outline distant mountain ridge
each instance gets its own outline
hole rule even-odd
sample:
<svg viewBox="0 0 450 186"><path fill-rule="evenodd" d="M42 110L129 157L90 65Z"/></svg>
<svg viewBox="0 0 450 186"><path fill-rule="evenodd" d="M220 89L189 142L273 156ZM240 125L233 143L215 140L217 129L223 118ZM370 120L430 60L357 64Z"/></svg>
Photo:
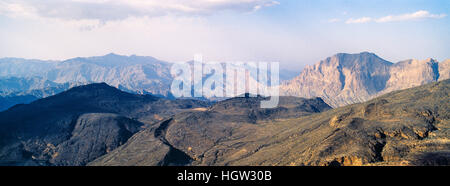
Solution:
<svg viewBox="0 0 450 186"><path fill-rule="evenodd" d="M170 68L172 63L161 61L152 57L136 56L137 55L125 56L111 53L103 56L87 57L79 57L61 61L32 60L16 58L0 58L0 108L0 112L16 104L33 102L32 97L41 98L53 95L78 85L103 82L127 92L142 94L148 94L171 98L170 88L173 78L170 73ZM331 106L337 107L365 101L371 98L393 91L412 87L450 78L450 59L439 63L435 59L419 60L407 60L396 63L389 62L372 53L364 52L359 54L337 54L314 65L305 67L301 73L292 80L279 79L283 82L280 88L280 94L284 96L291 96L311 98L320 97ZM292 77L292 71L281 70L280 78Z"/></svg>
<svg viewBox="0 0 450 186"><path fill-rule="evenodd" d="M17 104L24 104L29 103L38 99L48 97L64 91L76 86L87 84L78 82L57 83L38 77L24 77L20 78L16 77L9 77L5 78L0 78L0 111L5 110Z"/></svg>
<svg viewBox="0 0 450 186"><path fill-rule="evenodd" d="M171 63L163 61L147 56L137 56L135 55L127 56L111 53L103 56L85 57L78 57L61 61L50 61L30 59L12 58L4 58L0 59L0 102L0 111L5 110L16 104L28 103L37 99L57 94L70 88L79 85L83 85L91 83L99 83L103 82L127 92L142 94L149 94L164 97L172 98L170 92L170 88L173 78L170 73ZM282 81L295 76L295 73L283 69L281 75ZM27 99L22 98L27 95Z"/></svg>
<svg viewBox="0 0 450 186"><path fill-rule="evenodd" d="M385 60L372 53L366 52L357 54L350 54L340 53L319 62L312 66L305 67L301 74L292 80L285 83L280 87L280 94L284 95L310 98L311 97L321 97L330 105L334 107L338 107L360 102L366 101L377 96L396 90L400 90L450 78L449 63L450 59L439 63L435 60L430 58L425 60L416 60L412 59L394 63Z"/></svg>
<svg viewBox="0 0 450 186"><path fill-rule="evenodd" d="M158 95L167 95L172 78L170 74L170 63L158 60L152 57L134 56L124 56L111 53L105 56L87 57L79 57L62 61L52 61L30 60L15 58L6 58L0 59L0 78L40 78L42 81L50 83L47 87L53 87L51 84L78 83L86 83L105 82L110 85L121 88L129 91L138 93L149 92Z"/></svg>
<svg viewBox="0 0 450 186"><path fill-rule="evenodd" d="M134 56L124 56L111 53L105 56L87 57L79 57L62 61L54 61L32 60L17 58L4 58L0 59L0 102L0 111L4 110L16 104L25 103L56 94L78 85L105 82L110 85L125 91L135 93L168 96L170 85L172 78L170 74L170 63L158 60L152 57ZM25 95L29 99L21 99Z"/></svg>

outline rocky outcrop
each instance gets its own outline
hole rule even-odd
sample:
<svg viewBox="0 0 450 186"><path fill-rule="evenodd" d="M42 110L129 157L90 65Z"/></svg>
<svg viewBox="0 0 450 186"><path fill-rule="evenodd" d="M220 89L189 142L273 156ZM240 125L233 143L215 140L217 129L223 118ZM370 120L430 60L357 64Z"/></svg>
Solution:
<svg viewBox="0 0 450 186"><path fill-rule="evenodd" d="M115 150L89 163L88 166L133 166L137 165L144 166L157 166L180 165L186 165L192 162L192 158L180 150L173 147L165 138L165 132L171 121L171 119L161 122L154 127L143 130L132 137L127 143Z"/></svg>
<svg viewBox="0 0 450 186"><path fill-rule="evenodd" d="M121 116L115 114L99 113L82 114L77 120L75 126L69 139L58 145L54 148L50 148L54 145L48 145L49 149L45 155L47 156L51 156L50 163L54 165L83 165L113 150L126 142L132 135L141 130L143 124L137 121Z"/></svg>
<svg viewBox="0 0 450 186"><path fill-rule="evenodd" d="M386 87L378 93L380 95L397 90L401 90L426 84L437 81L439 77L440 72L438 67L439 63L432 58L424 60L415 60L413 59L399 62L391 66L389 70L389 78L386 83Z"/></svg>
<svg viewBox="0 0 450 186"><path fill-rule="evenodd" d="M448 72L446 62L439 63L433 59L421 60L408 60L399 62L395 64L384 60L372 53L364 52L359 54L337 54L322 61L312 66L307 66L300 75L280 87L280 94L285 95L303 97L321 97L330 105L334 107L338 107L365 101L375 97L392 91L404 89L422 85L440 80L446 79Z"/></svg>

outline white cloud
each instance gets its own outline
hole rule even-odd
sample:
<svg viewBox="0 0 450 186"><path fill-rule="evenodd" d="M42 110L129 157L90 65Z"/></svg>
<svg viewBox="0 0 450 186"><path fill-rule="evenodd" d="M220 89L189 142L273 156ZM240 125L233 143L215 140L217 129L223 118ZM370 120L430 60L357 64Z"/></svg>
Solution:
<svg viewBox="0 0 450 186"><path fill-rule="evenodd" d="M33 8L20 3L16 3L0 2L0 14L5 15L7 15L11 17L25 17L29 18L36 17L36 16L34 13L35 10Z"/></svg>
<svg viewBox="0 0 450 186"><path fill-rule="evenodd" d="M146 16L151 17L169 15L188 15L211 14L222 11L228 10L242 12L249 12L256 11L262 8L276 5L280 3L274 0L192 0L188 1L182 0L95 0L48 0L44 1L40 0L3 0L0 3L0 14L11 16L41 17L78 20L79 19L94 19L103 21L114 20L122 20L131 17L139 17Z"/></svg>
<svg viewBox="0 0 450 186"><path fill-rule="evenodd" d="M391 15L380 18L375 20L376 22L381 23L387 22L402 21L412 20L423 19L429 18L436 19L442 18L446 16L445 14L431 14L427 11L421 10L413 13L400 15Z"/></svg>
<svg viewBox="0 0 450 186"><path fill-rule="evenodd" d="M41 18L34 20L18 19L17 23L0 30L0 57L17 57L47 59L64 59L82 56L93 56L102 55L113 52L118 54L151 56L172 62L189 60L197 53L203 53L206 61L234 61L239 60L250 61L263 60L277 61L282 60L291 61L303 55L297 51L309 48L303 46L301 40L294 38L282 29L268 25L236 24L224 24L220 22L212 21L205 17L197 16L172 16L168 15L157 17L130 17L123 20L101 22L97 20L68 20Z"/></svg>
<svg viewBox="0 0 450 186"><path fill-rule="evenodd" d="M412 20L429 19L438 19L443 18L447 16L446 14L432 14L427 11L423 10L421 10L416 12L407 14L397 15L392 15L386 16L379 18L364 17L355 19L351 18L346 21L346 25L347 24L366 23L374 21L374 22L381 23L391 22L408 21Z"/></svg>
<svg viewBox="0 0 450 186"><path fill-rule="evenodd" d="M372 21L372 18L368 17L361 17L363 18L359 18L355 19L351 18L346 21L346 24L350 24L361 23L366 23Z"/></svg>

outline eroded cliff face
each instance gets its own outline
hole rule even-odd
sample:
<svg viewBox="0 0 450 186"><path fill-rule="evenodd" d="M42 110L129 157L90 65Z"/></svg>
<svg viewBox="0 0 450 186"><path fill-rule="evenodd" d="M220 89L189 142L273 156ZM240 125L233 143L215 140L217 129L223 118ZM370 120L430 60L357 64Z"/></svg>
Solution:
<svg viewBox="0 0 450 186"><path fill-rule="evenodd" d="M399 62L391 66L389 73L390 77L386 83L386 88L379 92L382 94L397 90L400 90L413 87L422 85L437 81L439 77L439 71L438 62L430 58L425 60L417 60L413 59Z"/></svg>
<svg viewBox="0 0 450 186"><path fill-rule="evenodd" d="M334 107L338 107L365 101L375 97L392 91L405 89L449 78L448 61L441 64L432 59L422 60L407 60L395 64L384 60L372 53L364 52L359 54L338 54L328 58L312 66L307 66L299 76L284 84L280 88L280 94L285 95L303 97L321 97L330 105Z"/></svg>
<svg viewBox="0 0 450 186"><path fill-rule="evenodd" d="M448 79L450 78L450 59L448 59L440 63L439 64L439 81L443 80Z"/></svg>

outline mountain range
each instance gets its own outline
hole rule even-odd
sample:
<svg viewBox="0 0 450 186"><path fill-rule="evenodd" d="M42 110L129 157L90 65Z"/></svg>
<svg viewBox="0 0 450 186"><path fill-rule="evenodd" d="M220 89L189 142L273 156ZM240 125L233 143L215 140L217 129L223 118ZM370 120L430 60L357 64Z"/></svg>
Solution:
<svg viewBox="0 0 450 186"><path fill-rule="evenodd" d="M81 57L60 61L29 60L18 58L4 58L0 59L0 96L7 100L20 100L16 96L33 96L37 98L43 98L66 90L74 86L98 82L105 82L122 90L130 92L143 94L150 93L154 95L168 96L170 85L172 78L170 74L170 63L164 62L151 57L131 56L123 56L110 53L104 56L82 58ZM0 111L9 108L12 104L0 104L5 106L0 107ZM16 102L19 103L28 103L26 102Z"/></svg>
<svg viewBox="0 0 450 186"><path fill-rule="evenodd" d="M30 103L32 101L50 96L80 85L103 82L130 93L147 94L163 97L172 98L169 91L173 78L170 73L170 67L172 63L161 61L152 57L134 56L124 56L111 53L105 56L89 57L81 57L60 61L31 60L18 58L0 58L0 111L5 110L16 104ZM372 53L364 52L357 54L337 54L319 62L312 66L305 67L301 73L295 78L292 71L282 70L280 77L283 83L280 87L280 95L311 98L320 97L328 104L333 107L337 107L365 101L375 97L395 90L399 90L450 78L450 59L439 63L435 59L417 60L407 60L396 63L389 62Z"/></svg>
<svg viewBox="0 0 450 186"><path fill-rule="evenodd" d="M269 98L259 96L253 97L247 95L213 103L190 99L172 100L154 96L127 93L104 83L91 84L75 87L61 93L26 104L16 105L6 111L0 113L0 165L88 165L92 166L117 165L309 165L448 165L450 161L450 143L448 139L450 126L449 102L450 79L413 88L392 92L365 102L333 109L320 98L280 97L280 106L270 109L260 109L260 102Z"/></svg>
<svg viewBox="0 0 450 186"><path fill-rule="evenodd" d="M304 69L297 77L284 82L280 87L281 96L278 107L270 109L260 109L260 102L269 98L247 94L235 98L211 100L172 99L169 92L171 81L170 64L150 57L109 55L96 57L76 58L63 61L28 60L15 58L0 58L0 165L55 165L59 166L138 165L448 165L450 161L449 120L450 60L439 62L431 58L424 60L406 60L394 63L385 60L372 53L364 52L357 54L337 54Z"/></svg>
<svg viewBox="0 0 450 186"><path fill-rule="evenodd" d="M280 106L274 109L260 109L259 104L263 97L240 97L219 102L211 106L201 101L185 100L168 100L148 95L136 95L124 92L104 84L94 84L72 88L65 92L25 105L18 105L0 114L1 139L0 158L2 164L11 165L258 165L440 165L448 163L450 146L447 139L449 126L448 120L450 79L416 88L390 93L365 103L357 104L332 110L321 98L309 99L290 97L280 97Z"/></svg>

